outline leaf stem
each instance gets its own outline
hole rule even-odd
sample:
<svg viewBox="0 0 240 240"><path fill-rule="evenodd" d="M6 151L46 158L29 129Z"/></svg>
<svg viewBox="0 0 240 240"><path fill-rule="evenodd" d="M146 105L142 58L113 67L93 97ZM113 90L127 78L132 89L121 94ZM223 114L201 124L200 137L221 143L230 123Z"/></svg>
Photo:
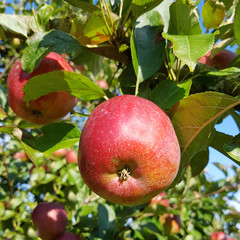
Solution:
<svg viewBox="0 0 240 240"><path fill-rule="evenodd" d="M107 4L106 0L103 0L103 4L104 4L107 11L110 22L112 26L113 34L115 37L116 30L114 26L113 20L112 19L111 14L109 10L109 8Z"/></svg>
<svg viewBox="0 0 240 240"><path fill-rule="evenodd" d="M32 0L29 0L29 2L31 6L31 8L35 22L37 27L38 31L40 31L40 29L37 19L35 12L33 7Z"/></svg>

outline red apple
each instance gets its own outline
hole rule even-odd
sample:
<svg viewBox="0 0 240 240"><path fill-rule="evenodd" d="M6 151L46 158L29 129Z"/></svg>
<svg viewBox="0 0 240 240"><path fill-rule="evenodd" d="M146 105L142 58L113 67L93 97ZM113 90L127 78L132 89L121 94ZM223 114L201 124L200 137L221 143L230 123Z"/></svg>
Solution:
<svg viewBox="0 0 240 240"><path fill-rule="evenodd" d="M67 223L67 213L65 209L61 204L57 203L53 203L43 202L38 205L33 211L31 215L31 216L33 223L37 229L39 237L44 240L52 240L56 238L58 236L64 233Z"/></svg>
<svg viewBox="0 0 240 240"><path fill-rule="evenodd" d="M65 157L68 151L66 148L62 148L64 149L59 149L52 153L54 156L59 157Z"/></svg>
<svg viewBox="0 0 240 240"><path fill-rule="evenodd" d="M107 89L108 87L108 85L106 81L102 80L99 80L96 82L99 87L103 89Z"/></svg>
<svg viewBox="0 0 240 240"><path fill-rule="evenodd" d="M157 105L150 101L133 95L123 95L114 97L109 100L102 103L94 109L84 126L79 145L79 169L84 181L92 191L111 202L128 206L134 206L148 201L165 189L171 184L177 173L180 161L180 147L172 123L168 117Z"/></svg>
<svg viewBox="0 0 240 240"><path fill-rule="evenodd" d="M23 161L27 161L29 159L27 154L25 152L21 152L20 151L16 152L13 156L13 158L17 159L21 159Z"/></svg>
<svg viewBox="0 0 240 240"><path fill-rule="evenodd" d="M78 160L78 158L77 153L73 150L71 150L67 152L66 156L65 156L68 163L73 163L77 164Z"/></svg>
<svg viewBox="0 0 240 240"><path fill-rule="evenodd" d="M162 205L166 207L169 207L170 205L169 200L163 197L166 197L166 193L164 192L162 192L156 196L155 197L151 199L150 204L150 205L154 204L158 204Z"/></svg>
<svg viewBox="0 0 240 240"><path fill-rule="evenodd" d="M29 107L27 107L25 102L23 99L24 93L22 89L27 81L31 78L38 75L49 72L54 71L60 70L73 71L71 67L65 59L58 54L51 52L45 57L37 68L30 74L26 73L22 70L21 60L19 60L14 64L9 73L7 91L8 89L8 98L10 106L16 115L27 121L40 125L58 121L68 114L76 104L77 98L72 96L66 92L55 92L41 97L35 100L31 101Z"/></svg>
<svg viewBox="0 0 240 240"><path fill-rule="evenodd" d="M168 235L173 234L178 234L180 230L181 226L181 220L179 215L169 214L164 214L159 217L159 219L164 228L165 235L166 234Z"/></svg>
<svg viewBox="0 0 240 240"><path fill-rule="evenodd" d="M55 239L56 240L81 240L81 238L75 234L74 233L66 232L64 233L60 236Z"/></svg>
<svg viewBox="0 0 240 240"><path fill-rule="evenodd" d="M227 237L225 233L220 231L216 232L214 232L211 236L211 240L227 240Z"/></svg>
<svg viewBox="0 0 240 240"><path fill-rule="evenodd" d="M212 59L211 56L211 51L206 54L206 55L202 57L197 61L208 66L212 67L216 67L222 69L228 68L233 59L236 58L237 55L234 53L228 50L225 49L215 55Z"/></svg>

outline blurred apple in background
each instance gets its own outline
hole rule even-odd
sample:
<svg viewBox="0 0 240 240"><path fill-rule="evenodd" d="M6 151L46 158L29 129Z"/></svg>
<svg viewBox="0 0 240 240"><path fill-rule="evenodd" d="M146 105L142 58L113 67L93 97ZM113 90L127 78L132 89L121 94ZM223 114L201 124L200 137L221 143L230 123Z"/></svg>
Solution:
<svg viewBox="0 0 240 240"><path fill-rule="evenodd" d="M66 156L65 156L68 163L73 163L77 164L78 162L78 157L77 153L73 150L71 150L67 152Z"/></svg>

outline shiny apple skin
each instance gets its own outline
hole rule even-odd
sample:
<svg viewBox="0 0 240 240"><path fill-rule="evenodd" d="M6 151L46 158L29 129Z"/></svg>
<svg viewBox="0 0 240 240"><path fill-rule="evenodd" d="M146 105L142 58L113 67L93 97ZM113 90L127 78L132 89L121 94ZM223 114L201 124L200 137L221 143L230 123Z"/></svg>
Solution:
<svg viewBox="0 0 240 240"><path fill-rule="evenodd" d="M83 129L80 141L78 158L79 169L84 181L92 191L111 202L123 205L130 206L138 205L148 201L165 189L171 184L175 177L179 168L180 158L180 147L172 123L168 117L157 105L150 101L142 98L131 95L123 95L112 98L96 107L88 119ZM125 180L120 179L119 171L127 168L130 172L130 176Z"/></svg>
<svg viewBox="0 0 240 240"><path fill-rule="evenodd" d="M22 89L29 79L35 76L45 73L58 70L73 71L73 70L66 60L57 53L51 52L43 59L38 67L31 73L27 73L22 70L21 60L19 60L14 64L9 73L8 78L8 84L7 88L8 92L8 98L9 104L12 109L15 113L17 115L23 119L32 123L41 125L46 124L51 122L55 122L61 119L71 111L77 102L77 98L63 91L50 93L30 102L30 106L28 107L23 99L24 93Z"/></svg>
<svg viewBox="0 0 240 240"><path fill-rule="evenodd" d="M81 240L81 238L76 235L76 234L68 232L66 232L64 233L60 236L55 239L56 240Z"/></svg>

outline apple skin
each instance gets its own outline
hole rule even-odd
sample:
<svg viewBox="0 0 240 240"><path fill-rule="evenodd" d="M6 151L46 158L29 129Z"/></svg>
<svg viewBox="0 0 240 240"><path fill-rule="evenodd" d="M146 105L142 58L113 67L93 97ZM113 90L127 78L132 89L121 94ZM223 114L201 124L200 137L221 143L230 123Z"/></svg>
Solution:
<svg viewBox="0 0 240 240"><path fill-rule="evenodd" d="M71 150L67 152L66 156L65 156L68 163L72 163L77 164L78 162L78 157L77 153L73 150Z"/></svg>
<svg viewBox="0 0 240 240"><path fill-rule="evenodd" d="M164 214L160 216L159 219L164 228L164 231L166 235L177 234L178 234L181 228L181 220L179 215L169 214Z"/></svg>
<svg viewBox="0 0 240 240"><path fill-rule="evenodd" d="M155 204L159 204L164 206L166 207L170 207L170 204L168 199L164 198L165 196L166 198L166 193L164 192L162 192L156 196L155 197L151 199L150 204L151 205Z"/></svg>
<svg viewBox="0 0 240 240"><path fill-rule="evenodd" d="M234 53L228 50L225 49L215 55L212 59L211 56L211 51L206 54L206 55L202 57L197 61L208 66L212 67L216 67L220 69L224 69L229 67L231 62L234 61L232 60L238 56Z"/></svg>
<svg viewBox="0 0 240 240"><path fill-rule="evenodd" d="M58 54L51 52L42 60L40 64L32 73L28 74L22 70L21 60L19 60L14 64L9 73L8 78L8 82L7 87L9 104L12 109L18 116L27 121L32 123L41 125L57 121L61 119L71 111L76 104L78 99L76 97L72 96L66 92L61 91L48 94L30 102L30 106L28 107L23 99L24 93L22 89L29 79L35 76L48 72L60 70L73 71L71 67L65 59Z"/></svg>
<svg viewBox="0 0 240 240"><path fill-rule="evenodd" d="M68 218L67 217L67 213L65 207L58 203L52 203L44 202L39 204L38 205L33 211L31 215L32 220L34 225L37 229L38 233L38 236L43 240L52 240L54 239L58 236L64 233L67 223Z"/></svg>
<svg viewBox="0 0 240 240"><path fill-rule="evenodd" d="M212 233L211 238L211 240L227 240L227 237L225 233L220 231Z"/></svg>
<svg viewBox="0 0 240 240"><path fill-rule="evenodd" d="M174 179L178 171L180 160L180 147L172 123L168 117L157 105L150 101L142 98L131 95L123 95L114 97L109 100L102 103L94 109L84 126L79 143L78 160L79 169L84 181L91 190L100 196L111 202L128 206L135 206L151 200L155 196L168 187Z"/></svg>
<svg viewBox="0 0 240 240"><path fill-rule="evenodd" d="M81 238L75 234L74 233L66 232L64 233L60 236L55 239L56 240L81 240Z"/></svg>

